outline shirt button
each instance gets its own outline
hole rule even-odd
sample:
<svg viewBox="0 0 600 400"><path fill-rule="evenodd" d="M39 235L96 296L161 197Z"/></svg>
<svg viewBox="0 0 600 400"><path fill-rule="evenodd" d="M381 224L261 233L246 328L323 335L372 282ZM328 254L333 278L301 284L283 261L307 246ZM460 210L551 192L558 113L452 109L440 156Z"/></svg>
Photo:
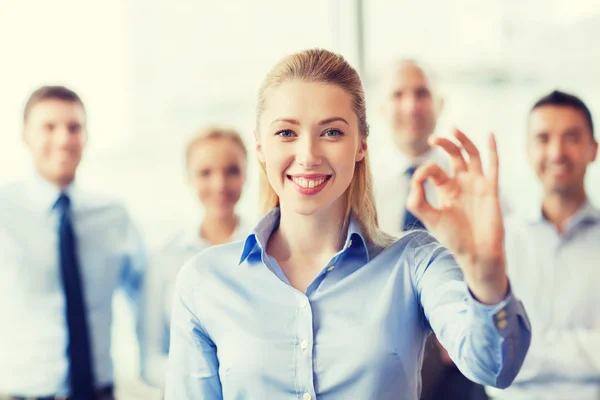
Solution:
<svg viewBox="0 0 600 400"><path fill-rule="evenodd" d="M312 398L311 394L307 392L305 392L303 396L303 400L311 400Z"/></svg>
<svg viewBox="0 0 600 400"><path fill-rule="evenodd" d="M349 240L347 246L347 248L351 247L352 243L352 240Z"/></svg>
<svg viewBox="0 0 600 400"><path fill-rule="evenodd" d="M328 271L332 271L332 270L336 268L334 267L336 266L332 265L328 267L327 270Z"/></svg>
<svg viewBox="0 0 600 400"><path fill-rule="evenodd" d="M302 349L304 350L308 348L308 342L307 340L303 340L300 344Z"/></svg>
<svg viewBox="0 0 600 400"><path fill-rule="evenodd" d="M500 329L505 329L508 324L507 320L505 319L503 319L497 322L497 327Z"/></svg>
<svg viewBox="0 0 600 400"><path fill-rule="evenodd" d="M302 298L301 302L300 303L300 307L302 308L306 308L308 306L308 302L307 298Z"/></svg>

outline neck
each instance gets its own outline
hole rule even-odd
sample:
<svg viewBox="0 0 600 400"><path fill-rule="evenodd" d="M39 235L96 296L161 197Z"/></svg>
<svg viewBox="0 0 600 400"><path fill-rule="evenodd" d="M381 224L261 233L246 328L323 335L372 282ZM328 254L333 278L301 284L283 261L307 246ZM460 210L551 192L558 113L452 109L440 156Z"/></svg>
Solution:
<svg viewBox="0 0 600 400"><path fill-rule="evenodd" d="M67 187L73 183L74 179L74 177L57 178L53 178L45 175L42 173L40 173L40 177L56 187L57 187L60 192L63 192Z"/></svg>
<svg viewBox="0 0 600 400"><path fill-rule="evenodd" d="M344 216L344 208L333 205L330 209L308 216L299 214L284 207L280 208L281 214L279 227L269 241L269 253L280 261L286 261L293 257L307 259L322 262L328 260L343 247L346 234L341 230ZM332 208L338 211L331 212Z"/></svg>
<svg viewBox="0 0 600 400"><path fill-rule="evenodd" d="M397 148L400 152L406 156L411 159L415 159L425 154L432 149L427 141L423 143L396 143Z"/></svg>
<svg viewBox="0 0 600 400"><path fill-rule="evenodd" d="M544 197L542 204L542 210L545 218L556 227L559 232L562 233L571 218L582 206L585 202L587 198L584 188L582 188L575 193L571 193L568 195L556 193L547 193Z"/></svg>
<svg viewBox="0 0 600 400"><path fill-rule="evenodd" d="M220 217L206 216L202 222L200 232L200 236L213 245L225 243L229 241L238 224L239 218L233 213L229 215Z"/></svg>

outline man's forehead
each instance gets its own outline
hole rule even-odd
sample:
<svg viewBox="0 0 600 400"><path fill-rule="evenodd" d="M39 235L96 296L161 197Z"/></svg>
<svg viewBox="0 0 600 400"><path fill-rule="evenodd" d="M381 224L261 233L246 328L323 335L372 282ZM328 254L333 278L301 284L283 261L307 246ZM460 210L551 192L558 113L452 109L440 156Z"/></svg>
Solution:
<svg viewBox="0 0 600 400"><path fill-rule="evenodd" d="M427 68L417 61L411 60L401 60L392 64L388 70L387 75L387 85L399 87L423 87L433 90L433 75Z"/></svg>
<svg viewBox="0 0 600 400"><path fill-rule="evenodd" d="M558 105L544 105L539 107L538 107L531 111L529 117L529 121L544 122L551 124L578 123L586 123L585 117L581 111L573 107Z"/></svg>
<svg viewBox="0 0 600 400"><path fill-rule="evenodd" d="M51 100L45 100L33 105L29 113L29 118L33 117L37 119L52 120L52 119L57 120L69 119L76 120L85 120L85 112L80 103L49 99Z"/></svg>
<svg viewBox="0 0 600 400"><path fill-rule="evenodd" d="M550 133L561 133L564 131L576 131L589 129L584 116L577 110L569 107L555 106L548 105L540 107L533 110L530 114L528 120L528 129L533 135L541 132Z"/></svg>

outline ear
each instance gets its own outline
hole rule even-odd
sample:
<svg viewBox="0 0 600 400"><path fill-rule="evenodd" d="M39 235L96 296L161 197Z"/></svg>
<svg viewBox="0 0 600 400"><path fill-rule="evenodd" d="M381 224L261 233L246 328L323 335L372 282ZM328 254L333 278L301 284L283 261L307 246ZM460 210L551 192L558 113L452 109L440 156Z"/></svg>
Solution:
<svg viewBox="0 0 600 400"><path fill-rule="evenodd" d="M241 169L240 174L242 182L242 185L244 185L247 180L248 157L248 155L241 161L240 166Z"/></svg>
<svg viewBox="0 0 600 400"><path fill-rule="evenodd" d="M264 154L262 149L262 145L260 141L259 135L255 130L254 134L255 142L255 147L257 155L258 158L261 163L265 163L265 159Z"/></svg>
<svg viewBox="0 0 600 400"><path fill-rule="evenodd" d="M440 97L437 100L436 109L437 107L437 113L438 115L443 111L445 103L444 98Z"/></svg>
<svg viewBox="0 0 600 400"><path fill-rule="evenodd" d="M22 138L24 142L25 142L27 146L30 146L30 136L28 130L26 126L24 126L23 129L22 134Z"/></svg>
<svg viewBox="0 0 600 400"><path fill-rule="evenodd" d="M592 152L592 156L590 162L594 162L596 160L598 148L598 142L594 140L593 145Z"/></svg>
<svg viewBox="0 0 600 400"><path fill-rule="evenodd" d="M82 144L84 148L87 145L89 137L87 127L84 127L82 134L83 134Z"/></svg>
<svg viewBox="0 0 600 400"><path fill-rule="evenodd" d="M533 147L531 141L531 137L529 137L529 132L527 132L526 145L526 155L527 163L531 168L535 169L535 164L533 160Z"/></svg>
<svg viewBox="0 0 600 400"><path fill-rule="evenodd" d="M381 100L378 107L379 109L379 115L383 117L387 116L386 115L386 106L384 102L382 101Z"/></svg>
<svg viewBox="0 0 600 400"><path fill-rule="evenodd" d="M366 152L368 148L367 143L365 140L361 139L360 144L355 157L356 162L359 162L363 160L366 154Z"/></svg>

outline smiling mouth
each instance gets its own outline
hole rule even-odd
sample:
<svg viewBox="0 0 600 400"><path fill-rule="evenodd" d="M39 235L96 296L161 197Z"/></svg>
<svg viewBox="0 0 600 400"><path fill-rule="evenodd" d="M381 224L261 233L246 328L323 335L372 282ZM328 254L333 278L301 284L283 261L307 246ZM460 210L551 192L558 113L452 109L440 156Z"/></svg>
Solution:
<svg viewBox="0 0 600 400"><path fill-rule="evenodd" d="M325 175L313 178L309 178L287 175L287 178L292 181L299 186L306 189L311 189L319 187L325 184L331 177L331 175Z"/></svg>
<svg viewBox="0 0 600 400"><path fill-rule="evenodd" d="M560 164L556 165L551 165L546 167L546 170L552 173L560 173L560 174L564 173L568 173L571 169L572 168L568 165L563 164Z"/></svg>

